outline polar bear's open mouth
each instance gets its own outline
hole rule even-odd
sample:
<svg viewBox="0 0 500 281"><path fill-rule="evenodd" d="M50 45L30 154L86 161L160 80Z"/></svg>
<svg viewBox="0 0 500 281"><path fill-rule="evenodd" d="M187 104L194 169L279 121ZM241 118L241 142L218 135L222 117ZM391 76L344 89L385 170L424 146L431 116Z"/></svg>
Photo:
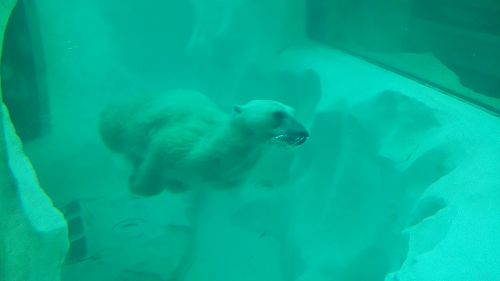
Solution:
<svg viewBox="0 0 500 281"><path fill-rule="evenodd" d="M287 134L283 134L271 138L267 143L273 145L289 147L293 147L298 146L302 144L307 140L307 136L294 136Z"/></svg>

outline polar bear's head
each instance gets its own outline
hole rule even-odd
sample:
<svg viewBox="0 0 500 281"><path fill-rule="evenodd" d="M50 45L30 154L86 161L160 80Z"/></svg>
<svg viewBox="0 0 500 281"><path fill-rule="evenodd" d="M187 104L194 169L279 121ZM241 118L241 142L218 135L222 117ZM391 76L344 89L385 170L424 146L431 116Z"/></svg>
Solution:
<svg viewBox="0 0 500 281"><path fill-rule="evenodd" d="M266 142L273 145L289 147L294 147L303 144L309 135L306 129L296 118L296 111L291 107L275 101L267 100L254 100L244 105L234 105L232 116L236 124L247 132L248 136L260 142Z"/></svg>

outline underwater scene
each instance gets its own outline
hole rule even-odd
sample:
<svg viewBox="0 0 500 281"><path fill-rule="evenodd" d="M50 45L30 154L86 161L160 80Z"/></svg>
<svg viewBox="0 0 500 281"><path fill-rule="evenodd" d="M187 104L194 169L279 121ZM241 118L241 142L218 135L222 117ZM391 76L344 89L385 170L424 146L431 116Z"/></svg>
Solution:
<svg viewBox="0 0 500 281"><path fill-rule="evenodd" d="M1 60L0 159L0 281L482 281L500 281L500 0L123 0L0 0Z"/></svg>

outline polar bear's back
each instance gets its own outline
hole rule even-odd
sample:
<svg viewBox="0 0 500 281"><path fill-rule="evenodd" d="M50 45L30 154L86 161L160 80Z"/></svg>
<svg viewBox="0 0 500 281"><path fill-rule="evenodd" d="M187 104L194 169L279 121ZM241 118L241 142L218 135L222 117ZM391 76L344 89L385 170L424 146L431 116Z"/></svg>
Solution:
<svg viewBox="0 0 500 281"><path fill-rule="evenodd" d="M124 154L134 162L141 162L148 147L152 137L156 132L162 128L188 123L194 120L202 120L208 123L216 124L223 121L226 115L219 106L204 95L195 91L187 90L172 90L168 91L151 93L125 103L108 106L101 112L99 126L99 130L104 143L113 151L120 154Z"/></svg>
<svg viewBox="0 0 500 281"><path fill-rule="evenodd" d="M144 97L135 102L138 108L135 109L133 121L141 125L145 125L150 128L159 125L163 126L171 124L178 124L195 119L207 119L215 122L219 122L224 118L225 114L214 102L204 95L198 92L189 90L172 90L164 92L155 92Z"/></svg>

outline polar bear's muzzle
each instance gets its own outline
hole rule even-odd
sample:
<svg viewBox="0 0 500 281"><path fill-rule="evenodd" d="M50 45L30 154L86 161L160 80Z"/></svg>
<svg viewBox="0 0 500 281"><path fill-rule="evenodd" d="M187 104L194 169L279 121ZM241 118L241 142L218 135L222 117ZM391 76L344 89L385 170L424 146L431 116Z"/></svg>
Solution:
<svg viewBox="0 0 500 281"><path fill-rule="evenodd" d="M290 147L292 148L301 145L306 141L309 136L308 132L304 129L296 132L290 132L272 137L268 142L270 144L280 146Z"/></svg>

